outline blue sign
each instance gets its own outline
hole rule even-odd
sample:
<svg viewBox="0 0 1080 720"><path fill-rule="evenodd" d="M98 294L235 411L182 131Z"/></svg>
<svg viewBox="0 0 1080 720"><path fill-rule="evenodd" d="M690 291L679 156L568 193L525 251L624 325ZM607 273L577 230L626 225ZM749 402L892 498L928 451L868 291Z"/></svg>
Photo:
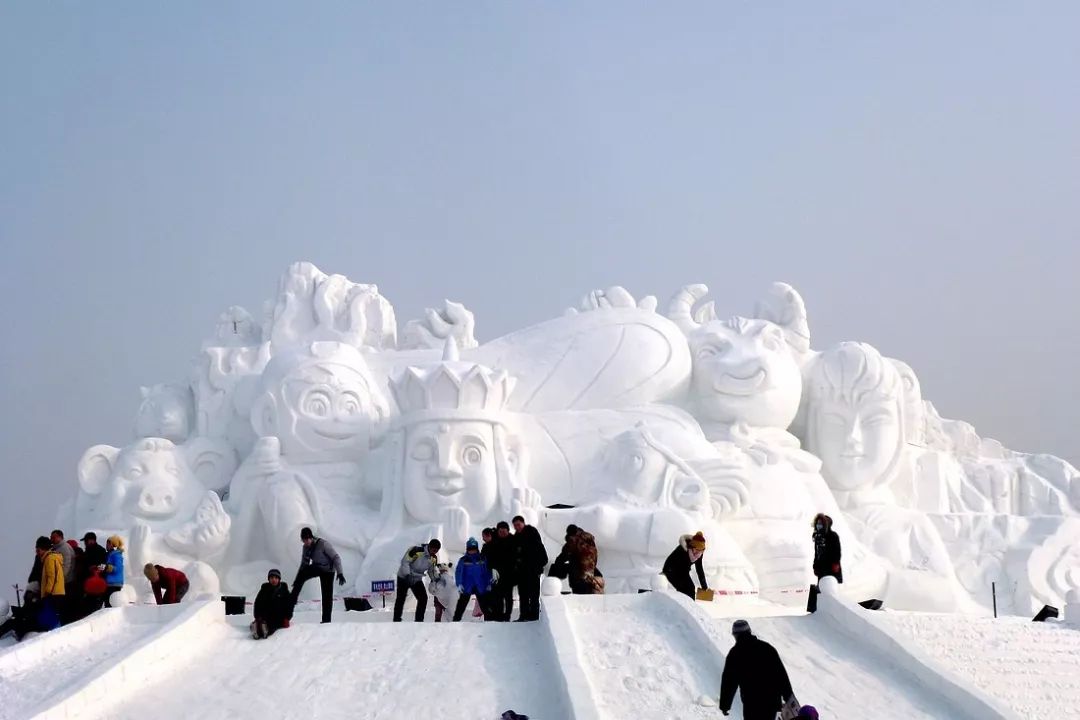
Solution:
<svg viewBox="0 0 1080 720"><path fill-rule="evenodd" d="M371 588L372 593L393 592L395 588L395 580L383 580L381 581L372 581Z"/></svg>

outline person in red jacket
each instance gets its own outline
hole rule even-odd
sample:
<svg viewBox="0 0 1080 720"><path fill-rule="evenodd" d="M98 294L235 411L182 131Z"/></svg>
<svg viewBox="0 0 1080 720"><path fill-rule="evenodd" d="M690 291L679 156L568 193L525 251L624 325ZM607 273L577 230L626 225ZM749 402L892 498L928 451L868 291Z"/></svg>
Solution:
<svg viewBox="0 0 1080 720"><path fill-rule="evenodd" d="M151 584L153 589L157 605L179 603L189 590L189 582L185 574L178 570L148 563L144 568L144 574Z"/></svg>

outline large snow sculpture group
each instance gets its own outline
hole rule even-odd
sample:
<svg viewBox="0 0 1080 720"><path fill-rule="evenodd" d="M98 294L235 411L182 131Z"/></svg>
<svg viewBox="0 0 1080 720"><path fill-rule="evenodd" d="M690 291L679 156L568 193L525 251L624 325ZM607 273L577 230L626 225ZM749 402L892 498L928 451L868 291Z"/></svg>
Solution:
<svg viewBox="0 0 1080 720"><path fill-rule="evenodd" d="M553 551L571 521L595 533L609 592L647 588L680 534L702 530L710 540L705 566L714 589L769 594L804 588L811 580L810 520L819 511L832 515L845 541L845 589L910 609L971 610L990 604L989 583L997 582L999 607L1025 613L1080 587L1080 473L1059 458L1011 452L962 423L942 419L926 401L912 368L862 343L846 342L819 353L811 349L806 307L794 288L776 282L747 317L719 318L703 284L684 287L661 315L654 296L636 300L622 287L592 291L564 315L489 342L477 343L473 313L452 301L406 324L399 341L393 307L376 289L298 262L287 270L260 323L242 308L230 307L219 319L214 337L205 343L187 382L143 388L133 442L124 448L96 445L78 463L79 490L61 511L62 526L127 536L134 568L148 560L182 567L199 591L249 591L271 566L292 568L299 554L299 528L310 526L336 544L356 593L392 576L403 547L438 536L453 558L484 527L520 513L545 532Z"/></svg>

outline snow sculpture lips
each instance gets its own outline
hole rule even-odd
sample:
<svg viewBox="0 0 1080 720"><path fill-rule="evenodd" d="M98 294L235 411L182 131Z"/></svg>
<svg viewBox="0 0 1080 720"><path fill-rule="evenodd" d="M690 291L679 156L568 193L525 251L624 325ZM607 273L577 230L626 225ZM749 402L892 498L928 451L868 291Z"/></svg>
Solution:
<svg viewBox="0 0 1080 720"><path fill-rule="evenodd" d="M742 396L749 396L770 388L767 384L768 374L764 367L759 367L748 375L739 375L732 372L725 372L713 381L713 389L717 392L722 394Z"/></svg>

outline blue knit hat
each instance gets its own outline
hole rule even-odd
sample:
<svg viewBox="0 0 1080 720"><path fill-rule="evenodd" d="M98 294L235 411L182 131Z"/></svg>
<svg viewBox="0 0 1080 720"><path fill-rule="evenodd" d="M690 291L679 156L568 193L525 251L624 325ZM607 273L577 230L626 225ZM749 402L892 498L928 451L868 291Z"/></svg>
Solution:
<svg viewBox="0 0 1080 720"><path fill-rule="evenodd" d="M473 537L471 537L467 540L466 547L466 552L470 549L478 549L479 547L477 540Z"/></svg>

